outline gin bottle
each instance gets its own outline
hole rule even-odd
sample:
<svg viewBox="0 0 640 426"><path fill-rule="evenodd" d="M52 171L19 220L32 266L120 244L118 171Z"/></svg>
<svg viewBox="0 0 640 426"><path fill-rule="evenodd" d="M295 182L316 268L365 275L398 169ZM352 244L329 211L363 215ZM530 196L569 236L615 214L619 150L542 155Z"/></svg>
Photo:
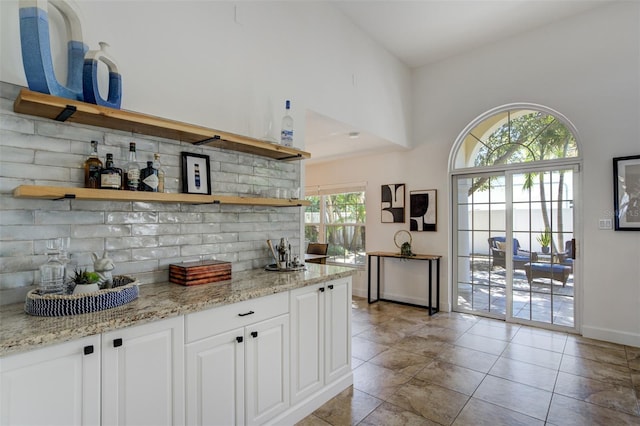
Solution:
<svg viewBox="0 0 640 426"><path fill-rule="evenodd" d="M158 192L158 185L159 181L158 176L158 170L153 167L153 161L147 161L147 167L141 170L140 185L140 190L143 191L154 192Z"/></svg>
<svg viewBox="0 0 640 426"><path fill-rule="evenodd" d="M285 107L285 114L282 119L281 136L281 144L288 147L293 147L293 130L294 126L293 119L290 114L290 100L286 100Z"/></svg>

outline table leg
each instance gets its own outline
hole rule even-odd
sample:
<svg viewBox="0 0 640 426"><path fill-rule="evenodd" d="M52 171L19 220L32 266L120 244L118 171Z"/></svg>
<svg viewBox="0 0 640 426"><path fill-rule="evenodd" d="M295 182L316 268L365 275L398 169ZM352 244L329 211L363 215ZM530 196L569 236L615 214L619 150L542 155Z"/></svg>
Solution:
<svg viewBox="0 0 640 426"><path fill-rule="evenodd" d="M432 261L430 258L428 261L429 268L428 279L428 304L429 316L433 315L433 311L432 292Z"/></svg>

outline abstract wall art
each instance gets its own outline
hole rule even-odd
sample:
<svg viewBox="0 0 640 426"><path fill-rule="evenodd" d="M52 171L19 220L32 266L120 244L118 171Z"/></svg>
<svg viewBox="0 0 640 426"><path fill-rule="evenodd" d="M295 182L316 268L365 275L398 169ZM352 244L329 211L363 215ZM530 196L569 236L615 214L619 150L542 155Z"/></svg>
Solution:
<svg viewBox="0 0 640 426"><path fill-rule="evenodd" d="M381 190L381 223L405 223L405 184L390 184L388 185L382 185Z"/></svg>
<svg viewBox="0 0 640 426"><path fill-rule="evenodd" d="M410 191L410 231L436 231L437 209L437 190L433 189L434 190L428 190Z"/></svg>

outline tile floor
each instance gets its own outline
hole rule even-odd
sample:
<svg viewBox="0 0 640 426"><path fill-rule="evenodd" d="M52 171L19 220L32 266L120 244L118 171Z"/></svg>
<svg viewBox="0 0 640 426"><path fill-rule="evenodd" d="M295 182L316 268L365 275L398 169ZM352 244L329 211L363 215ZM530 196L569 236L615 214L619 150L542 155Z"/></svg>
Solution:
<svg viewBox="0 0 640 426"><path fill-rule="evenodd" d="M458 313L440 313L428 318L425 310L384 302L368 305L365 299L353 297L353 354L354 385L331 400L300 422L299 426L332 425L336 426L351 425L558 425L640 425L640 348L618 345L600 341Z"/></svg>

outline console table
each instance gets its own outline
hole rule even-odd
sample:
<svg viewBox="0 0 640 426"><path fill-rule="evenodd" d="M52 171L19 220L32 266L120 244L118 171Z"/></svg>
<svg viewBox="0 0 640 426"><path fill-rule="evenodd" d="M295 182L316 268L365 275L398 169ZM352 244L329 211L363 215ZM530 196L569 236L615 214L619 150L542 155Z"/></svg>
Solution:
<svg viewBox="0 0 640 426"><path fill-rule="evenodd" d="M368 303L371 304L380 301L384 301L427 308L430 316L439 311L440 303L439 304L440 294L440 260L442 256L438 255L416 254L409 256L403 256L399 253L385 252L367 252L368 262ZM420 305L380 298L380 267L382 258L394 258L410 260L428 261L428 269L429 269L427 282L428 286L428 305ZM374 301L371 296L371 278L372 258L376 257L377 262L376 287L377 291L376 295L377 297ZM433 275L434 271L433 264L435 261L436 291L436 295L435 308L433 305Z"/></svg>

